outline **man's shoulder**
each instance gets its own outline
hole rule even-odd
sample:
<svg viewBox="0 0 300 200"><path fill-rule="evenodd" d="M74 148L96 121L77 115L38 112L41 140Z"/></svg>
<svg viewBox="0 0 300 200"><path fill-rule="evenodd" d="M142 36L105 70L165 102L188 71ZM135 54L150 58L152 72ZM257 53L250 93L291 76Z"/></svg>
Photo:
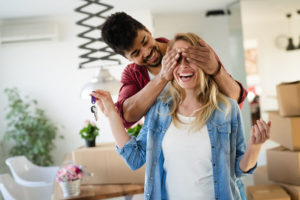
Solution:
<svg viewBox="0 0 300 200"><path fill-rule="evenodd" d="M167 43L170 41L166 38L162 37L158 37L157 39L156 37L156 41L163 43Z"/></svg>
<svg viewBox="0 0 300 200"><path fill-rule="evenodd" d="M145 72L147 71L146 67L141 66L136 64L137 63L131 63L129 64L125 67L124 72L134 73L135 72Z"/></svg>

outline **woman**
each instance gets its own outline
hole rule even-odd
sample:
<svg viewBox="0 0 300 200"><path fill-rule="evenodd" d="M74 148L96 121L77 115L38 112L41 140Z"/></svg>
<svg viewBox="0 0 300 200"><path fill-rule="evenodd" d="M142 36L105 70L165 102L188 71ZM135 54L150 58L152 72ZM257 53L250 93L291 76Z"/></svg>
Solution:
<svg viewBox="0 0 300 200"><path fill-rule="evenodd" d="M108 118L117 146L117 150L131 169L138 169L146 162L145 193L145 199L206 199L246 199L244 189L240 177L244 174L253 173L261 146L269 137L270 121L268 124L262 120L257 121L256 125L252 127L247 150L245 142L242 121L239 107L235 101L226 97L219 92L216 84L212 78L206 74L182 53L173 73L174 77L163 99L158 100L148 111L143 127L138 137L129 137L124 128L121 120L116 111L109 93L104 91L98 90L91 94L97 98L97 103L102 111ZM170 47L179 50L191 46L202 49L199 43L200 38L196 34L189 33L185 34L177 34Z"/></svg>

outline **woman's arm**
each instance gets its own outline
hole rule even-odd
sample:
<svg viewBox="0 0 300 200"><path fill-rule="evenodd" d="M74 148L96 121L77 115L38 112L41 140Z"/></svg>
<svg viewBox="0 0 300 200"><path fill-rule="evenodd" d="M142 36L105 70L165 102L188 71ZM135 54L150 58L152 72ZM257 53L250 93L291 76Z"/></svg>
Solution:
<svg viewBox="0 0 300 200"><path fill-rule="evenodd" d="M257 122L251 129L251 137L248 142L248 146L246 150L239 163L239 165L240 169L244 172L246 172L253 168L256 165L259 153L262 145L266 140L270 138L270 130L271 122L266 123L264 120L260 119L261 120L257 120Z"/></svg>
<svg viewBox="0 0 300 200"><path fill-rule="evenodd" d="M123 158L128 166L133 170L139 169L142 165L143 166L146 160L146 151L147 131L147 127L148 126L144 125L137 138L133 137L129 137L129 136L125 130L122 120L116 110L109 92L101 90L97 90L90 95L95 96L97 104L100 108L104 115L108 118L113 136L116 142L117 146L116 150ZM146 123L148 118L146 118L145 125Z"/></svg>
<svg viewBox="0 0 300 200"><path fill-rule="evenodd" d="M114 103L109 92L101 90L96 90L90 95L95 97L96 99L97 104L100 108L103 114L108 118L112 132L114 138L118 147L118 148L122 148L130 139L129 135L126 132L122 121L119 115L116 110Z"/></svg>

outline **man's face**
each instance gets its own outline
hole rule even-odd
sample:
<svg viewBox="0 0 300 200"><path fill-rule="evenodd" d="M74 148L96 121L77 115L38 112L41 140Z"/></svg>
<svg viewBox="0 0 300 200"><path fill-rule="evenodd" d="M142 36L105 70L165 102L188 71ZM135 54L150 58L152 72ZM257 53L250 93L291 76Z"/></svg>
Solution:
<svg viewBox="0 0 300 200"><path fill-rule="evenodd" d="M134 40L132 48L127 51L125 51L125 57L131 61L139 65L150 67L156 67L160 65L162 58L162 54L156 41L152 36L151 33L146 30L138 30L138 32L137 36Z"/></svg>

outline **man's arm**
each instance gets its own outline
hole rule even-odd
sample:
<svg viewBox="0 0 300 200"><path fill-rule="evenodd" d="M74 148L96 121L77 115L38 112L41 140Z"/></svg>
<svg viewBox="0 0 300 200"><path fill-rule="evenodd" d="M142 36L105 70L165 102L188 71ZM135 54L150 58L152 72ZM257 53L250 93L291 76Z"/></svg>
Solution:
<svg viewBox="0 0 300 200"><path fill-rule="evenodd" d="M170 50L168 49L165 55L162 60L162 66L160 72L156 75L154 79L149 82L145 87L140 90L137 87L135 78L131 78L123 81L123 85L120 91L119 95L119 99L116 105L118 109L119 113L123 119L123 123L126 128L130 127L132 124L141 119L152 105L161 92L169 81L173 79L173 71L176 65L177 61L179 57L179 53L175 50Z"/></svg>
<svg viewBox="0 0 300 200"><path fill-rule="evenodd" d="M154 102L168 82L169 81L165 79L160 76L157 76L152 80L141 90L134 95L126 99L123 104L123 113L124 119L128 122L135 122L139 120L143 117Z"/></svg>
<svg viewBox="0 0 300 200"><path fill-rule="evenodd" d="M219 88L222 93L231 98L236 100L239 104L242 89L238 83L229 75L223 66L222 67L220 62L219 65L220 68L216 75L213 76L213 77Z"/></svg>

